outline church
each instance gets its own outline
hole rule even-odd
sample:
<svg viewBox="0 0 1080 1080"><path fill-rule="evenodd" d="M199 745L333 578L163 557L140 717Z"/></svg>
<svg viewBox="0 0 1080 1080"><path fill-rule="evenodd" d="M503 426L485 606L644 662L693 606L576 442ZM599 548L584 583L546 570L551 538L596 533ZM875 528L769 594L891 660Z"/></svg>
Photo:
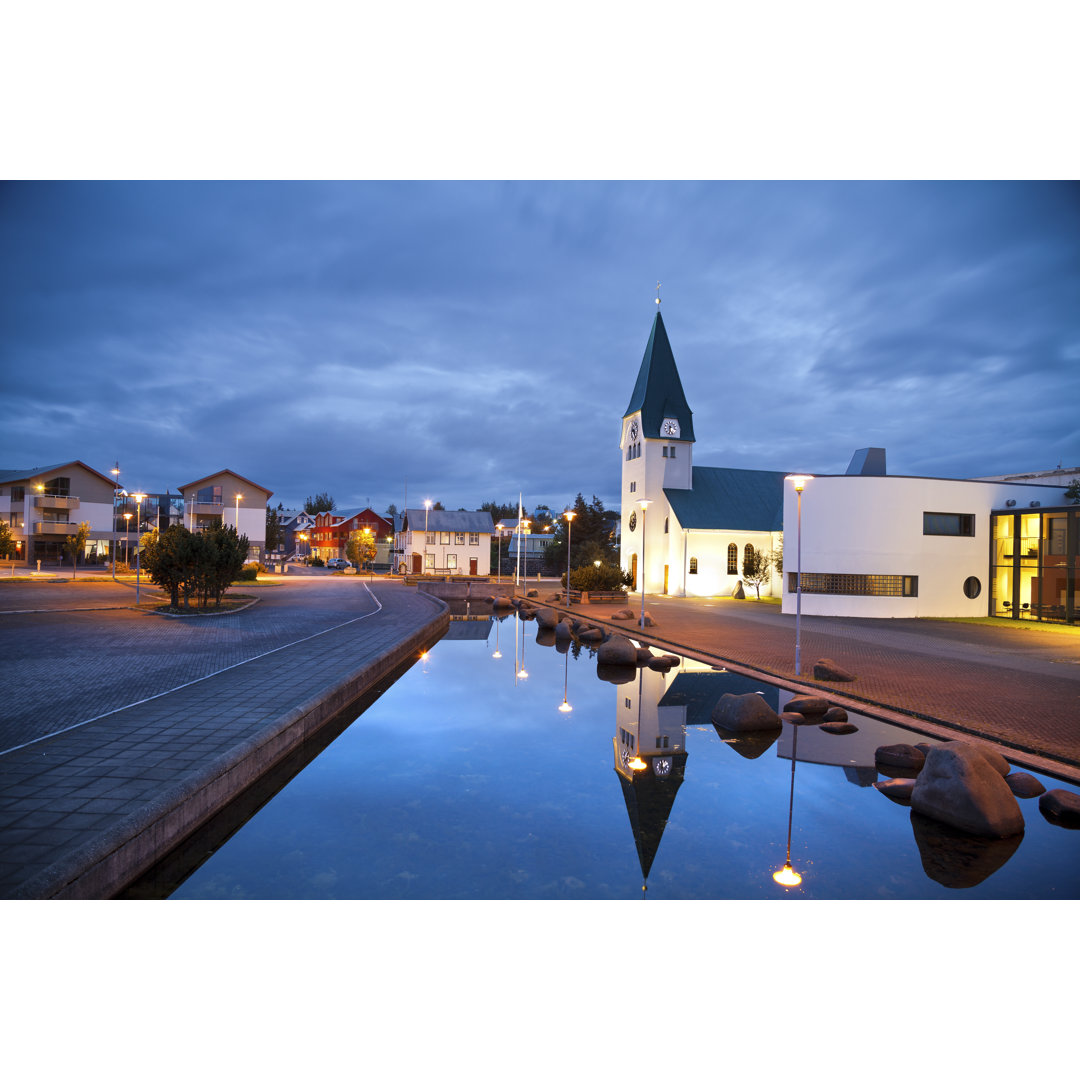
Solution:
<svg viewBox="0 0 1080 1080"><path fill-rule="evenodd" d="M658 309L622 425L621 529L623 569L633 574L636 592L644 585L647 592L681 596L731 595L740 581L748 548L769 554L782 550L785 472L695 466L693 462L694 433L692 413L685 396L662 316ZM780 575L774 570L769 580L760 587L762 596L780 592Z"/></svg>

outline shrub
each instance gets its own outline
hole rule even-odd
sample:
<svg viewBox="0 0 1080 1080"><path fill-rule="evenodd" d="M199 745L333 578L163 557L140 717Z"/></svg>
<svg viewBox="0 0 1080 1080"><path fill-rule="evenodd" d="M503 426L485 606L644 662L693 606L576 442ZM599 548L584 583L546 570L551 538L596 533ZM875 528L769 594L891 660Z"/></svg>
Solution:
<svg viewBox="0 0 1080 1080"><path fill-rule="evenodd" d="M244 566L234 580L241 581L255 581L259 572L259 568L258 564L250 564Z"/></svg>
<svg viewBox="0 0 1080 1080"><path fill-rule="evenodd" d="M575 590L588 591L609 591L626 588L634 583L630 571L624 572L617 566L603 563L598 567L592 564L572 569L570 573L570 587ZM562 577L562 585L566 586L566 573Z"/></svg>
<svg viewBox="0 0 1080 1080"><path fill-rule="evenodd" d="M320 567L325 567L325 562L320 556L310 556L307 561L309 566Z"/></svg>

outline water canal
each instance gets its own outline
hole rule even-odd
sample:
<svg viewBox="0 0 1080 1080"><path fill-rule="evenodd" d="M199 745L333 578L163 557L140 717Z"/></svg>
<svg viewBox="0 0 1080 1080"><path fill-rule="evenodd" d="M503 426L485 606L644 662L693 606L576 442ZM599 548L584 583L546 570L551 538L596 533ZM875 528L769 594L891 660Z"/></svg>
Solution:
<svg viewBox="0 0 1080 1080"><path fill-rule="evenodd" d="M734 738L710 723L712 705L722 693L761 692L778 711L790 695L778 688L686 659L669 673L630 668L621 684L601 679L588 648L544 645L544 632L515 614L501 619L457 619L444 639L373 700L326 749L265 803L171 893L175 899L781 899L1067 899L1080 897L1080 833L1049 823L1033 799L1020 800L1027 827L1021 838L992 841L970 838L931 823L877 792L873 750L882 743L931 741L920 735L851 713L858 732L838 737L811 726L785 727L780 736ZM772 879L786 860L790 825L790 860L803 881L786 889ZM1075 788L1039 774L1047 788Z"/></svg>

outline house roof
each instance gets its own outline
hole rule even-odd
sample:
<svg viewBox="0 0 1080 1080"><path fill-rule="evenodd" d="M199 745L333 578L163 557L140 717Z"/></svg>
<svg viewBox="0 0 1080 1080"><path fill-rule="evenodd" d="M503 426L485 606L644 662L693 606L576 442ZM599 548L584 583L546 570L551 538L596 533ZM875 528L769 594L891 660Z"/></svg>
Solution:
<svg viewBox="0 0 1080 1080"><path fill-rule="evenodd" d="M629 405L624 413L624 418L641 411L642 435L651 438L661 438L661 422L667 417L679 420L681 441L696 442L693 432L692 413L686 400L662 317L657 311Z"/></svg>
<svg viewBox="0 0 1080 1080"><path fill-rule="evenodd" d="M20 480L28 480L38 476L74 465L78 466L97 476L115 488L120 486L116 480L101 473L79 460L75 460L52 465L27 469L10 469L0 470L0 483L8 483Z"/></svg>
<svg viewBox="0 0 1080 1080"><path fill-rule="evenodd" d="M179 486L178 491L183 492L187 489L195 487L219 476L227 475L231 476L244 483L252 486L266 492L268 499L273 493L271 490L229 469L224 469L202 478Z"/></svg>
<svg viewBox="0 0 1080 1080"><path fill-rule="evenodd" d="M784 472L694 466L692 470L692 490L664 489L664 493L681 526L686 529L706 529L732 531L780 531L783 527L783 498Z"/></svg>
<svg viewBox="0 0 1080 1080"><path fill-rule="evenodd" d="M397 531L424 530L426 521L427 530L437 532L467 532L493 534L495 530L490 513L486 511L460 511L433 510L428 511L422 507L418 509L408 509L404 512L402 527Z"/></svg>

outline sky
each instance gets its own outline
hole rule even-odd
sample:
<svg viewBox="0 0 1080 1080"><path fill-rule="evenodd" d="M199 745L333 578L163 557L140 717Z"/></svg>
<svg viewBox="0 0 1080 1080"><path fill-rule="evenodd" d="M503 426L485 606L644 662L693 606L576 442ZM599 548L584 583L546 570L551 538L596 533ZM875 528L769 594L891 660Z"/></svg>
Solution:
<svg viewBox="0 0 1080 1080"><path fill-rule="evenodd" d="M618 506L621 424L657 308L657 295L695 423L697 465L842 473L856 448L885 446L890 473L970 477L1080 465L1080 184L1063 182L648 182L644 181L22 182L0 184L0 350L6 417L0 437L0 465L16 469L78 459L105 473L119 461L124 484L160 492L226 467L270 489L287 508L327 490L341 508L419 505L427 498L470 510L490 500L564 508L579 493Z"/></svg>

